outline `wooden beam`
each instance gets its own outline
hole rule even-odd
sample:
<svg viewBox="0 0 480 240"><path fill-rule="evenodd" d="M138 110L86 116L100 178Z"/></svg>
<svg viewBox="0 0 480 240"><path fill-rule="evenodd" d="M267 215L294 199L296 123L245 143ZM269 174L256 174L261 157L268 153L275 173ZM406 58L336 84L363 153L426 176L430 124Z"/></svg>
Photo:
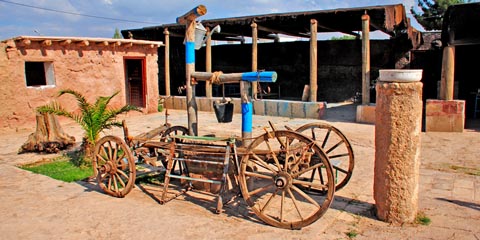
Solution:
<svg viewBox="0 0 480 240"><path fill-rule="evenodd" d="M257 26L258 30L268 32L274 33L278 33L290 36L299 37L308 37L303 34L299 33L295 33L283 30L271 28L263 26L257 24Z"/></svg>
<svg viewBox="0 0 480 240"><path fill-rule="evenodd" d="M257 23L253 22L251 25L252 31L252 62L251 69L253 72L257 71L258 67L258 27ZM258 88L258 83L256 82L252 82L252 92L255 99L257 98Z"/></svg>
<svg viewBox="0 0 480 240"><path fill-rule="evenodd" d="M443 51L442 66L441 75L440 98L442 100L454 100L454 90L455 56L455 46L446 46Z"/></svg>
<svg viewBox="0 0 480 240"><path fill-rule="evenodd" d="M190 21L195 21L196 18L205 15L207 12L207 10L205 6L203 5L199 5L183 15L177 18L176 20L178 24L186 24Z"/></svg>
<svg viewBox="0 0 480 240"><path fill-rule="evenodd" d="M17 47L23 47L31 45L31 40L29 39L22 39L24 40L16 41L15 44Z"/></svg>
<svg viewBox="0 0 480 240"><path fill-rule="evenodd" d="M66 39L68 40L64 40L60 42L61 47L62 46L66 46L72 43L72 40L70 39Z"/></svg>
<svg viewBox="0 0 480 240"><path fill-rule="evenodd" d="M166 96L170 96L171 95L170 88L170 53L169 48L170 50L169 36L170 32L169 34L168 28L165 28L163 34L164 32L165 38L165 51L164 56L165 84L165 88Z"/></svg>
<svg viewBox="0 0 480 240"><path fill-rule="evenodd" d="M345 34L352 35L358 37L360 37L360 34L354 32L348 31L343 31L337 30L333 28L328 27L324 25L318 23L318 22L317 20L317 25L321 28L334 32L340 32Z"/></svg>
<svg viewBox="0 0 480 240"><path fill-rule="evenodd" d="M110 44L109 43L108 41L100 41L102 42L98 42L95 44L101 47L106 47Z"/></svg>
<svg viewBox="0 0 480 240"><path fill-rule="evenodd" d="M370 40L369 35L370 19L369 15L365 14L361 16L362 24L362 104L366 105L370 103Z"/></svg>
<svg viewBox="0 0 480 240"><path fill-rule="evenodd" d="M207 36L206 43L206 72L212 72L212 67L211 40L211 31L209 27L205 28L207 29L206 36ZM212 96L212 85L211 81L207 81L205 85L206 95L207 98L211 98Z"/></svg>
<svg viewBox="0 0 480 240"><path fill-rule="evenodd" d="M51 46L52 45L52 41L50 40L46 40L42 41L41 45L44 46Z"/></svg>
<svg viewBox="0 0 480 240"><path fill-rule="evenodd" d="M81 47L85 47L90 45L90 42L87 40L84 40L77 42L77 46Z"/></svg>
<svg viewBox="0 0 480 240"><path fill-rule="evenodd" d="M311 26L310 47L310 96L309 98L310 102L316 102L317 100L317 24L317 20L313 19L311 19Z"/></svg>
<svg viewBox="0 0 480 240"><path fill-rule="evenodd" d="M177 18L177 23L186 25L185 36L186 75L186 99L187 109L188 125L189 135L194 136L198 136L198 119L197 106L195 98L194 89L195 86L192 82L192 73L195 72L195 36L196 18L205 14L206 14L207 10L205 6L199 5L191 10L185 14Z"/></svg>

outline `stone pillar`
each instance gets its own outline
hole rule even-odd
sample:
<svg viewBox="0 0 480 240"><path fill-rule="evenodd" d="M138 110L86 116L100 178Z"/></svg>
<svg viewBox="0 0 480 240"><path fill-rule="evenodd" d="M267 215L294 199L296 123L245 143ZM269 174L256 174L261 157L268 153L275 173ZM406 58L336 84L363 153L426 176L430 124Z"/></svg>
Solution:
<svg viewBox="0 0 480 240"><path fill-rule="evenodd" d="M377 217L381 220L395 224L411 223L415 220L418 208L418 189L419 169L420 139L422 116L422 85L420 81L422 74L421 70L382 70L387 72L380 71L379 81L376 86L377 96L375 127L375 150L374 195Z"/></svg>

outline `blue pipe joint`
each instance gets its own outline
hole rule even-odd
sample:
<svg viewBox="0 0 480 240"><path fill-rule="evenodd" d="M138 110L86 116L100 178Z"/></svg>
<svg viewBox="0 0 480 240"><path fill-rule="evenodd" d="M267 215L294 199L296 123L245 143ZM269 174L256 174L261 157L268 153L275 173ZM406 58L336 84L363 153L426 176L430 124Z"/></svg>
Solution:
<svg viewBox="0 0 480 240"><path fill-rule="evenodd" d="M253 110L252 103L250 102L246 103L242 103L241 105L242 109L242 132L252 133L252 122Z"/></svg>

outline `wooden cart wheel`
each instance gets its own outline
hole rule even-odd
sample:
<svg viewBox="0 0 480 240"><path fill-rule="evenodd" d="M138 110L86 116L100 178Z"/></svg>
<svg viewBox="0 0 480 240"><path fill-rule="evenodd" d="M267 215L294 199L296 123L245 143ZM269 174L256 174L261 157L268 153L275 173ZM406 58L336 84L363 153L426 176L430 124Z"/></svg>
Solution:
<svg viewBox="0 0 480 240"><path fill-rule="evenodd" d="M281 228L294 229L299 229L316 221L326 212L333 200L335 188L333 171L328 158L318 145L309 138L297 132L286 130L279 130L264 134L254 139L247 149L246 154L242 157L239 176L241 191L244 199L258 217L268 224Z"/></svg>
<svg viewBox="0 0 480 240"><path fill-rule="evenodd" d="M184 136L189 134L188 128L178 125L176 126L172 126L166 129L161 135L160 141L165 141L163 142L169 141L170 138L174 136ZM164 167L167 168L167 157L164 153L160 152L157 151L158 156L161 156L161 161ZM182 166L179 166L178 170L182 173L185 171L186 166L180 167ZM174 162L173 169L177 168L176 163L177 162ZM184 165L184 163L180 164L179 165Z"/></svg>
<svg viewBox="0 0 480 240"><path fill-rule="evenodd" d="M330 160L335 175L336 191L337 191L345 186L351 178L354 167L354 154L350 143L343 133L335 127L327 123L316 122L304 125L295 130L305 135L316 141L317 143L327 155Z"/></svg>
<svg viewBox="0 0 480 240"><path fill-rule="evenodd" d="M105 136L96 143L95 150L95 155L93 165L94 170L97 177L97 181L101 189L108 194L115 197L125 197L131 190L135 181L136 174L135 161L131 151L125 142L121 138L114 136Z"/></svg>
<svg viewBox="0 0 480 240"><path fill-rule="evenodd" d="M189 132L187 128L183 126L179 126L179 125L177 126L173 126L166 129L161 135L161 139L164 141L166 141L167 138L170 137L177 135L188 135Z"/></svg>

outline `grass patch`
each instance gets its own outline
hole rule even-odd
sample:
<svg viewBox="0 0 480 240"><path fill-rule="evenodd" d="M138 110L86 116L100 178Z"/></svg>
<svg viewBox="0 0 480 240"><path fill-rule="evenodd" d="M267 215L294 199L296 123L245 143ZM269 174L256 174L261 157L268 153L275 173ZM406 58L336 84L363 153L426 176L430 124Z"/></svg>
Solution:
<svg viewBox="0 0 480 240"><path fill-rule="evenodd" d="M84 161L77 158L71 158L71 155L62 156L37 163L22 166L19 168L26 170L36 173L48 176L52 178L66 182L71 182L81 180L93 175L93 170L90 164L85 163Z"/></svg>
<svg viewBox="0 0 480 240"><path fill-rule="evenodd" d="M358 234L359 233L355 230L350 230L350 231L346 233L347 237L351 238L349 239L355 238Z"/></svg>
<svg viewBox="0 0 480 240"><path fill-rule="evenodd" d="M431 223L431 219L428 217L423 213L419 212L417 215L415 223L416 222L418 224L427 226L428 225Z"/></svg>

